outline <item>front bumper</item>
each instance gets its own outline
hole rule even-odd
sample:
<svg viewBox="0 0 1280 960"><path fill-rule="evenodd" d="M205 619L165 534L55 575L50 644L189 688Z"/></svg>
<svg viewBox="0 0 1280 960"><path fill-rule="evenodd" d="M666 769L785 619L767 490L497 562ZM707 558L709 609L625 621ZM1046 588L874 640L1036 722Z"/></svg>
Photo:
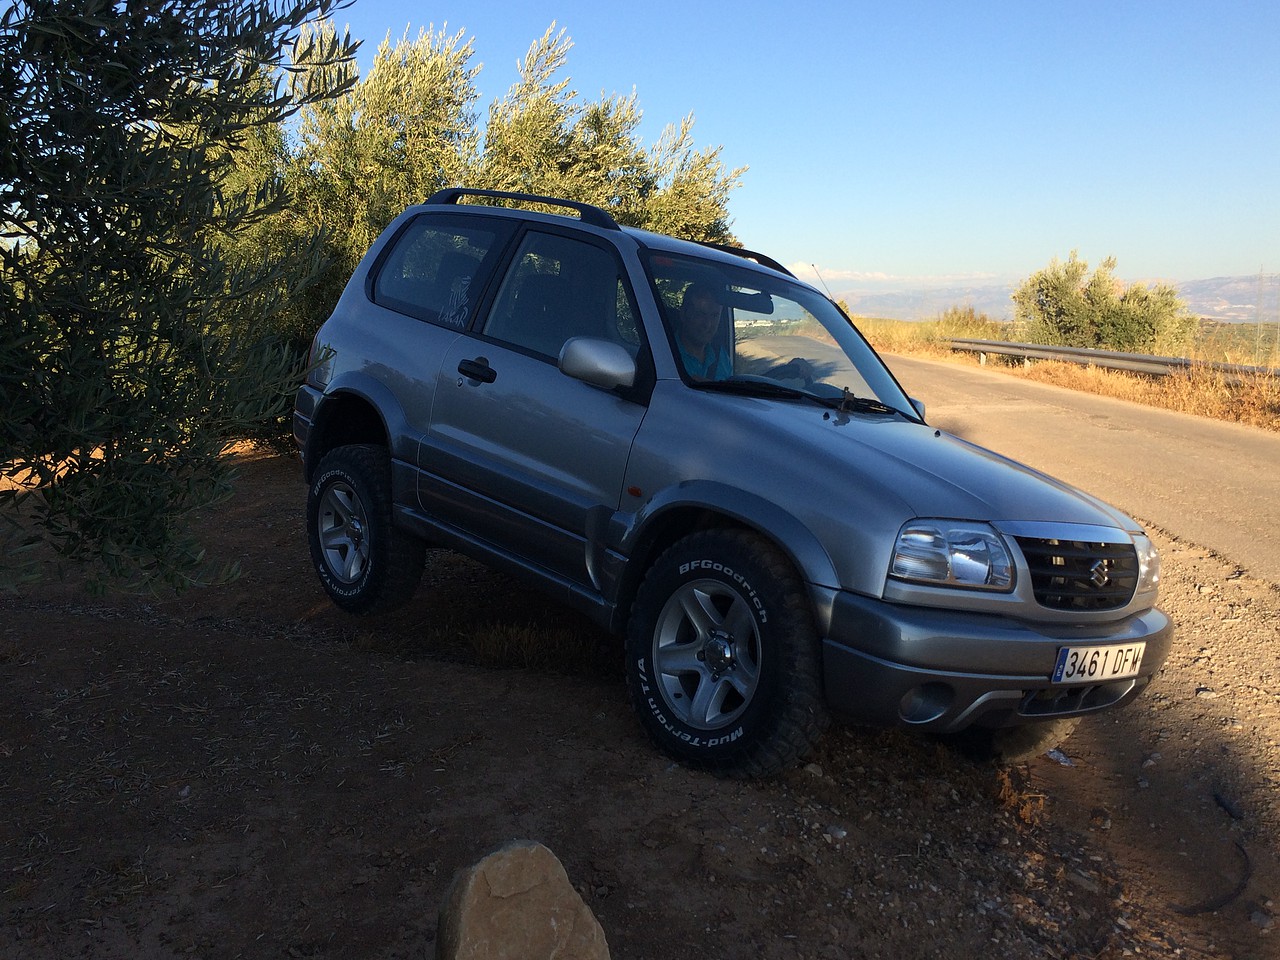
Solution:
<svg viewBox="0 0 1280 960"><path fill-rule="evenodd" d="M1096 712L1129 702L1150 682L1168 656L1173 634L1171 621L1155 608L1112 623L1094 623L1083 626L1027 623L996 615L902 606L842 591L834 598L830 634L824 641L825 690L830 709L850 719L944 733L974 726L1000 727ZM1051 677L1060 647L1131 643L1146 642L1140 676L1094 684L1052 684Z"/></svg>

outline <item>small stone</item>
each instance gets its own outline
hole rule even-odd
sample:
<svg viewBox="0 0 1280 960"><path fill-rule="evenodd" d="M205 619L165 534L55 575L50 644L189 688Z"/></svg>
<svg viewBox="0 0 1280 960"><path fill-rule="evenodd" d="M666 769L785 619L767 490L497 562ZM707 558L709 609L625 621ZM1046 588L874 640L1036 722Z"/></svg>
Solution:
<svg viewBox="0 0 1280 960"><path fill-rule="evenodd" d="M818 764L814 762L810 762L803 767L804 771L821 779L824 775L823 768Z"/></svg>

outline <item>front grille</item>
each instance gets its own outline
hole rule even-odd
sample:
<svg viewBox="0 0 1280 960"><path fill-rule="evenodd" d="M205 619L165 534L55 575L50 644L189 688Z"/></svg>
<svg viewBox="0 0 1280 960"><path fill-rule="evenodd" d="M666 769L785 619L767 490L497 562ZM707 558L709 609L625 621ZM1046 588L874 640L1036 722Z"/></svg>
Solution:
<svg viewBox="0 0 1280 960"><path fill-rule="evenodd" d="M1035 598L1043 606L1058 610L1081 610L1102 611L1122 608L1132 599L1138 580L1138 559L1133 545L1022 537L1015 537L1029 566Z"/></svg>

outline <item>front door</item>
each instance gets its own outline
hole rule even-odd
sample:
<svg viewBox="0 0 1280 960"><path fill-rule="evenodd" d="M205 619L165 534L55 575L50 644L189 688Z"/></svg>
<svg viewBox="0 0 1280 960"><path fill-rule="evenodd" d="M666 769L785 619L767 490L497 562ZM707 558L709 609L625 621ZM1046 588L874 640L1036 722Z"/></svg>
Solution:
<svg viewBox="0 0 1280 960"><path fill-rule="evenodd" d="M617 509L632 443L647 407L622 392L603 390L562 374L556 363L562 344L574 335L612 339L636 354L642 349L636 331L634 302L615 251L586 237L531 230L525 234L488 314L476 333L465 334L451 344L440 367L429 431L420 453L422 507L436 517L456 517L460 525L501 548L577 584L591 584L587 539L591 512Z"/></svg>

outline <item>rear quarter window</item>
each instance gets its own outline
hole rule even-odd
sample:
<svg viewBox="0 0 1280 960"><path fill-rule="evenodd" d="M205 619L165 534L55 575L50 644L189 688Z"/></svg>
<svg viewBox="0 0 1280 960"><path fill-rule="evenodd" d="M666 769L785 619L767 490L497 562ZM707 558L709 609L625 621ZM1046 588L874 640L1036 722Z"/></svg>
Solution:
<svg viewBox="0 0 1280 960"><path fill-rule="evenodd" d="M376 271L372 292L373 300L380 305L434 324L461 330L471 323L484 282L510 228L498 221L462 222L422 215L410 223L395 239Z"/></svg>

